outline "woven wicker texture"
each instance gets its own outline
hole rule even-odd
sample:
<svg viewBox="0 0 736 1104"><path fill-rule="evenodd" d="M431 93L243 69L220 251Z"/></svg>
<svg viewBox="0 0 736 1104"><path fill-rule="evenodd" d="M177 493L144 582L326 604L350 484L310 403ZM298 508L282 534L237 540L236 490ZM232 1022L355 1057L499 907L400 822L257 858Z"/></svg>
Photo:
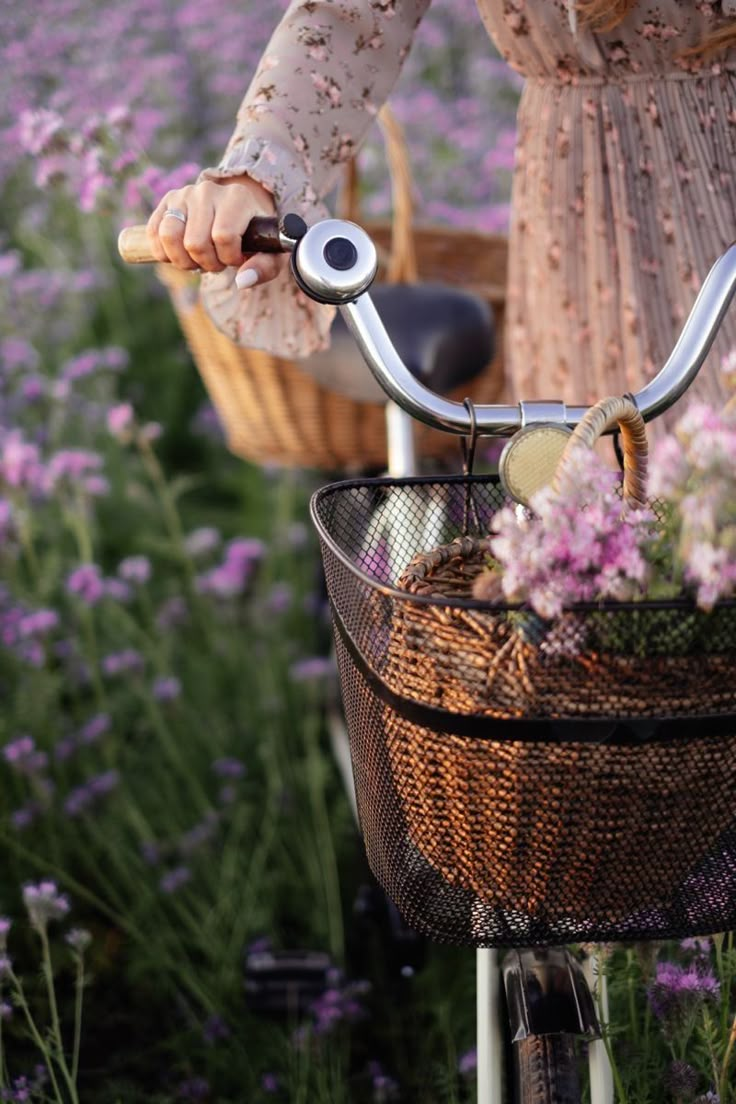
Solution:
<svg viewBox="0 0 736 1104"><path fill-rule="evenodd" d="M237 455L254 462L335 471L362 471L386 468L387 458L384 404L357 401L324 388L300 363L234 344L212 322L197 296L197 277L163 264L156 271L169 291L175 311L195 363L224 428L228 447ZM354 170L348 173L343 214L364 226L377 245L381 263L378 279L389 282L435 281L472 292L489 302L493 311L497 354L486 370L452 397L461 401L466 395L477 403L499 402L503 386L502 350L507 253L506 238L438 227L414 225L411 176L402 131L386 108L380 114L392 184L393 216L389 223L363 220L356 209L357 186ZM457 443L451 436L417 425L417 445L419 456L438 459L458 455Z"/></svg>
<svg viewBox="0 0 736 1104"><path fill-rule="evenodd" d="M469 598L472 580L485 563L485 541L462 536L469 516L484 533L504 497L494 479L351 482L322 489L312 502L337 627L336 638L362 831L372 870L411 926L438 940L477 945L667 938L730 929L736 922L736 603L724 604L707 615L682 602L575 608L550 626L528 611L484 604ZM399 576L418 548L435 548L416 562L397 589Z"/></svg>

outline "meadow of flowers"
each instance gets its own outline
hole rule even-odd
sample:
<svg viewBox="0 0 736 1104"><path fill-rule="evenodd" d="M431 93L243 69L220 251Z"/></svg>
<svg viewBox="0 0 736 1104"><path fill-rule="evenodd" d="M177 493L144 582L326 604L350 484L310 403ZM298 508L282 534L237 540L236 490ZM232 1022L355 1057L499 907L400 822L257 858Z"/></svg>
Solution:
<svg viewBox="0 0 736 1104"><path fill-rule="evenodd" d="M0 691L0 1100L12 1101L172 1104L176 1101L265 1102L471 1101L474 1097L474 957L460 948L431 948L415 977L397 973L362 905L370 876L325 733L324 704L332 687L328 621L315 539L307 523L307 497L321 475L261 470L230 457L154 273L123 271L114 254L119 226L144 216L157 195L218 158L248 79L281 7L259 2L40 0L0 6ZM470 0L436 0L422 27L392 103L407 130L422 217L498 231L506 225L518 82L486 44ZM677 947L617 948L607 956L613 1012L610 1036L620 1102L734 1102L734 952L731 935ZM254 1008L243 983L248 955L301 947L327 956L318 991L287 1015L268 1017ZM386 212L389 191L377 133L363 155L366 213Z"/></svg>

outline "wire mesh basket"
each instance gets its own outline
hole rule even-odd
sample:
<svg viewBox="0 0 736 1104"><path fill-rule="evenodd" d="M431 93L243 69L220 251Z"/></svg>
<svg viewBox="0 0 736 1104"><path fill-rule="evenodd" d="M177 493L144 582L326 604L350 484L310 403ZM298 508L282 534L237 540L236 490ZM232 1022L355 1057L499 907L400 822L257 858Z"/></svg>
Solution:
<svg viewBox="0 0 736 1104"><path fill-rule="evenodd" d="M671 938L730 929L736 924L736 602L723 602L707 615L684 601L578 605L550 623L525 608L479 602L470 597L471 584L486 556L484 540L467 537L469 506L480 533L489 533L491 516L506 502L497 480L485 477L355 481L326 486L313 497L312 512L321 540L348 729L361 828L371 868L410 926L438 941L481 946ZM415 553L430 549L417 572Z"/></svg>

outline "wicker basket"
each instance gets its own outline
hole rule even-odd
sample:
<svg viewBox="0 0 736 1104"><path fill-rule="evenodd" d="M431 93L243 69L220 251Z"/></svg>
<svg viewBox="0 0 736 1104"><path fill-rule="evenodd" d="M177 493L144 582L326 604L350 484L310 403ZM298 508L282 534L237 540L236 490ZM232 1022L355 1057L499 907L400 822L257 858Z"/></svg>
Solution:
<svg viewBox="0 0 736 1104"><path fill-rule="evenodd" d="M531 612L441 605L435 599L471 599L474 579L488 561L488 540L463 537L414 559L401 577L398 587L427 601L397 603L390 632L387 683L421 704L461 715L503 719L547 718L550 736L526 742L492 738L470 739L407 721L402 712L387 708L384 719L389 760L410 838L423 857L452 887L473 892L487 908L574 927L594 917L599 929L618 925L635 915L669 908L687 876L733 821L732 799L736 782L736 729L715 741L704 724L694 738L647 741L646 735L632 746L554 740L554 722L573 719L600 722L603 741L609 719L722 714L735 711L736 608L711 616L675 608L607 609L565 613L551 628ZM574 433L560 463L564 465L579 444L591 445L612 420L620 422L626 455L624 497L641 501L647 448L642 420L630 400L610 400L596 407ZM630 653L631 617L645 617L636 630L653 643L642 657Z"/></svg>
<svg viewBox="0 0 736 1104"><path fill-rule="evenodd" d="M167 288L190 351L225 430L228 447L236 454L251 461L334 471L383 469L387 461L384 403L358 401L327 389L309 374L307 362L292 361L235 344L213 324L198 297L198 279L170 266L158 266L158 275ZM355 216L355 170L348 174L346 214L363 224L384 258L378 277L388 282L437 281L473 292L489 302L494 312L497 351L502 348L507 251L506 238L431 226L413 226L411 180L402 132L386 108L380 114L392 181L393 215L391 222L366 221ZM483 374L453 397L461 399L467 395L477 403L498 402L503 386L503 367L499 352ZM457 443L451 436L417 425L418 455L438 459L457 454Z"/></svg>

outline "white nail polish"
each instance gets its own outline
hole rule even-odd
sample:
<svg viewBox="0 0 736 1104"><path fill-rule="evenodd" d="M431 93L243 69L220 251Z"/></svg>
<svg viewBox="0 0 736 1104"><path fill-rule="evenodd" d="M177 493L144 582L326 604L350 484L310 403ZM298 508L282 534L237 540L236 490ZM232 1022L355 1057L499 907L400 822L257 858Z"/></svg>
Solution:
<svg viewBox="0 0 736 1104"><path fill-rule="evenodd" d="M250 268L240 271L235 278L235 284L240 289L245 289L253 286L259 281L259 274L255 269Z"/></svg>

